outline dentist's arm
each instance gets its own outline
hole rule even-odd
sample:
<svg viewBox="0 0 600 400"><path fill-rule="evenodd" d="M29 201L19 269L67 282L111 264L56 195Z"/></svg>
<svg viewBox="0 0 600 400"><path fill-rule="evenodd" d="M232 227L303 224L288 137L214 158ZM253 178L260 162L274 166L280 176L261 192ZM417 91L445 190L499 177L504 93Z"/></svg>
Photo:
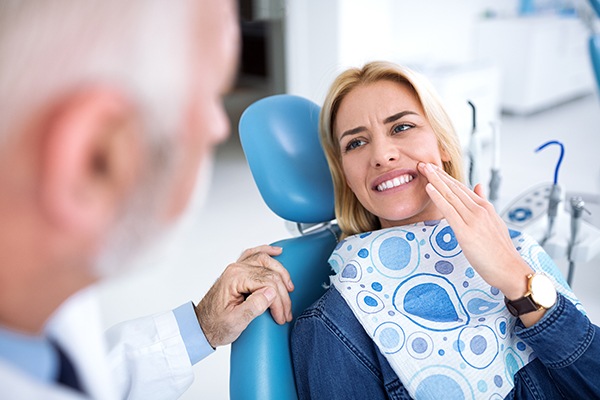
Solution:
<svg viewBox="0 0 600 400"><path fill-rule="evenodd" d="M106 335L109 352L109 360L116 380L120 387L121 397L129 399L170 399L179 397L194 381L192 366L213 352L216 347L226 345L234 341L253 319L269 309L276 322L282 324L292 320L289 292L294 289L288 271L272 257L281 254L281 248L269 246L259 246L245 251L236 262L230 264L196 307L190 302L182 305L174 310L121 323L108 330Z"/></svg>
<svg viewBox="0 0 600 400"><path fill-rule="evenodd" d="M232 343L255 317L259 316L269 308L275 321L280 324L291 321L291 303L288 292L294 290L288 271L272 257L281 254L281 248L269 246L259 246L245 251L235 263L230 264L196 307L191 302L182 305L173 311L192 366L210 354L218 347Z"/></svg>

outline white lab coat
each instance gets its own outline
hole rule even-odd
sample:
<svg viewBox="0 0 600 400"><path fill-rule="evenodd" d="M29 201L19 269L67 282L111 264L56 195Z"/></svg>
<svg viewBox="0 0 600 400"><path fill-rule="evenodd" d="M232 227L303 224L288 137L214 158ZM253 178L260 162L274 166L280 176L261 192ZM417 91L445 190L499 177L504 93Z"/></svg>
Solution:
<svg viewBox="0 0 600 400"><path fill-rule="evenodd" d="M43 384L0 359L0 399L25 399L70 400L88 398L103 400L132 399L176 399L191 385L193 378L192 367L175 318L171 311L119 324L103 336L99 310L94 289L89 289L75 295L63 305L48 325L48 334L58 340L71 359L88 396L84 397L68 389L54 385Z"/></svg>

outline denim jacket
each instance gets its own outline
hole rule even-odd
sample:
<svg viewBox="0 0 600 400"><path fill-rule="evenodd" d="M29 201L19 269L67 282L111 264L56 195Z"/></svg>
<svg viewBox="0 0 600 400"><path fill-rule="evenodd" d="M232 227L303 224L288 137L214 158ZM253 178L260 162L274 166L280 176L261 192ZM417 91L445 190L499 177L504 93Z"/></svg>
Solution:
<svg viewBox="0 0 600 400"><path fill-rule="evenodd" d="M292 331L291 344L295 378L299 399L407 399L411 398L384 356L379 351L374 341L368 335L336 289L331 287L322 297L299 316ZM515 386L506 399L600 399L600 330L569 301L559 294L556 305L536 324L528 328L517 326L517 335L534 350L538 357L519 370L514 379ZM490 394L480 393L475 398L488 398Z"/></svg>

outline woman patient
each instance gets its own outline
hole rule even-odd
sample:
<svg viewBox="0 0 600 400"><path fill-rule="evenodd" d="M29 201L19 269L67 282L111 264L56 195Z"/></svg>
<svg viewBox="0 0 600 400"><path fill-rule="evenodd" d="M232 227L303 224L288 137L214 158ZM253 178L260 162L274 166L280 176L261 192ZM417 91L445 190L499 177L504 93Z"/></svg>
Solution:
<svg viewBox="0 0 600 400"><path fill-rule="evenodd" d="M350 69L340 74L331 87L321 112L320 135L334 181L336 217L344 236L329 260L335 273L328 291L298 318L292 333L292 350L296 383L300 398L355 399L393 398L398 399L519 399L600 398L600 331L585 315L583 309L544 250L528 236L509 230L476 185L473 192L462 183L462 161L457 137L439 99L423 77L397 65L375 61L359 69Z"/></svg>

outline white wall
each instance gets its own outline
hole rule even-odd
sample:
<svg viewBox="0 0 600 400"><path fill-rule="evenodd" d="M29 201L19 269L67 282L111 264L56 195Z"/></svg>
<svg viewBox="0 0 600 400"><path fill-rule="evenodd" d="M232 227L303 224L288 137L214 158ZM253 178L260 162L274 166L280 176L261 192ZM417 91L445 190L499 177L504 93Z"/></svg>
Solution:
<svg viewBox="0 0 600 400"><path fill-rule="evenodd" d="M320 104L329 85L337 73L340 60L340 45L342 41L340 29L340 20L341 4L340 0L323 1L319 0L287 0L284 21L284 28L286 80L288 93L303 96Z"/></svg>
<svg viewBox="0 0 600 400"><path fill-rule="evenodd" d="M359 66L372 59L385 59L406 64L466 64L474 58L472 33L476 22L488 10L493 9L497 13L503 15L514 13L517 7L517 0L504 1L498 6L495 1L467 0L445 1L439 0L401 1L389 0L287 0L285 14L285 54L287 70L287 92L306 97L318 103L322 102L329 85L338 72L350 66Z"/></svg>
<svg viewBox="0 0 600 400"><path fill-rule="evenodd" d="M385 0L287 0L284 16L285 34L285 48L287 92L308 98L321 105L329 86L337 74L348 67L355 67L376 59L387 60L410 66L422 72L431 80L441 95L465 150L470 140L472 112L466 100L472 100L477 105L478 128L485 143L491 137L490 122L499 120L500 111L499 90L501 77L494 65L478 65L475 61L475 41L473 36L476 24L486 12L492 11L497 15L515 15L517 8L517 0L505 1L499 6L492 1L470 0L445 1L435 0L405 1Z"/></svg>

